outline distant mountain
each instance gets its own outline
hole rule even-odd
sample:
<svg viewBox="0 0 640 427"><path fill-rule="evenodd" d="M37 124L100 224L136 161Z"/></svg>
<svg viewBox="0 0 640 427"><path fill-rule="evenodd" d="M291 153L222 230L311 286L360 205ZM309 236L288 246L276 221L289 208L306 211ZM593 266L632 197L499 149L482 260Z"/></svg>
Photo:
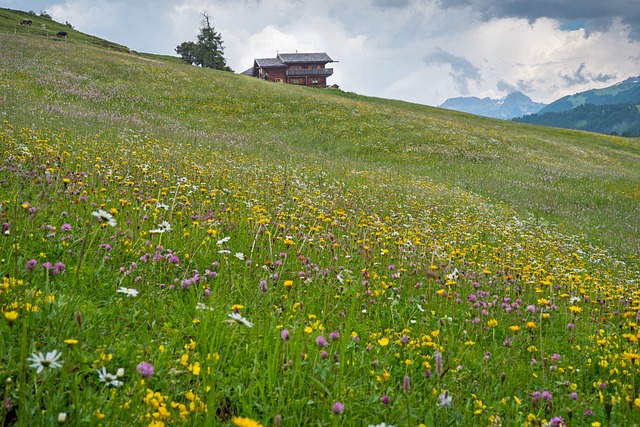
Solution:
<svg viewBox="0 0 640 427"><path fill-rule="evenodd" d="M640 137L640 77L632 77L607 88L590 90L561 98L542 109L538 113L514 119L516 121L572 129L584 130L601 133L634 137Z"/></svg>
<svg viewBox="0 0 640 427"><path fill-rule="evenodd" d="M640 77L632 77L611 86L600 89L594 89L561 98L553 102L538 112L540 114L558 112L571 110L582 105L602 105L629 104L633 105L640 104Z"/></svg>
<svg viewBox="0 0 640 427"><path fill-rule="evenodd" d="M547 104L533 102L529 97L521 92L512 92L504 98L498 99L470 97L460 97L448 99L438 107L442 108L464 112L482 116L503 119L509 119L529 114L534 114L541 110Z"/></svg>

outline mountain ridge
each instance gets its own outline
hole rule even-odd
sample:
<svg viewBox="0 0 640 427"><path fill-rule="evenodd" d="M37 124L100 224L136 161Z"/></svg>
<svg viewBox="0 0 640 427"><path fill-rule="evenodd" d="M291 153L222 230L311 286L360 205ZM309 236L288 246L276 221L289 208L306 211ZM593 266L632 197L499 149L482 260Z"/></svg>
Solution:
<svg viewBox="0 0 640 427"><path fill-rule="evenodd" d="M488 117L502 119L512 119L512 118L535 113L544 108L546 104L534 102L524 93L518 91L513 92L502 98L494 99L487 97L483 98L473 97L462 97L450 98L437 107L457 111Z"/></svg>

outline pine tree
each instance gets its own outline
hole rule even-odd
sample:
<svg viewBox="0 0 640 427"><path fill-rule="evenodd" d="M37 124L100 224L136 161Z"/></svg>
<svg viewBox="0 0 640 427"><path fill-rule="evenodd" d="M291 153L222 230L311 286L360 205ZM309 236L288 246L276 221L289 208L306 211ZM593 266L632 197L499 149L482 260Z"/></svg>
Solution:
<svg viewBox="0 0 640 427"><path fill-rule="evenodd" d="M210 68L226 71L233 71L226 63L224 55L224 48L221 35L211 25L210 17L206 11L201 14L203 18L196 42L184 42L177 46L175 50L181 57L181 59L190 64Z"/></svg>

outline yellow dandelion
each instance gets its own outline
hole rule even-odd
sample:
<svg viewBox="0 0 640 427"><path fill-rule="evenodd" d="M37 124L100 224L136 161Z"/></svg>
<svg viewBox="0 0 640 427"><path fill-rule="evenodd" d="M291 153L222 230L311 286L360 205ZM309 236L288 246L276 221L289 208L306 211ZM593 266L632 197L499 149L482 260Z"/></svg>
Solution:
<svg viewBox="0 0 640 427"><path fill-rule="evenodd" d="M18 317L18 312L16 311L8 311L3 313L5 315L4 316L11 326L12 323L13 324Z"/></svg>
<svg viewBox="0 0 640 427"><path fill-rule="evenodd" d="M285 281L284 281L283 285L286 287L291 287L293 284L293 280L287 280Z"/></svg>
<svg viewBox="0 0 640 427"><path fill-rule="evenodd" d="M387 338L382 338L378 340L378 344L383 347L388 345L389 343L389 339Z"/></svg>
<svg viewBox="0 0 640 427"><path fill-rule="evenodd" d="M78 343L78 340L74 339L66 339L65 338L64 343L70 346L74 345Z"/></svg>
<svg viewBox="0 0 640 427"><path fill-rule="evenodd" d="M243 417L238 417L234 416L232 419L232 422L235 426L240 427L262 427L262 424L261 424L254 420L249 418Z"/></svg>

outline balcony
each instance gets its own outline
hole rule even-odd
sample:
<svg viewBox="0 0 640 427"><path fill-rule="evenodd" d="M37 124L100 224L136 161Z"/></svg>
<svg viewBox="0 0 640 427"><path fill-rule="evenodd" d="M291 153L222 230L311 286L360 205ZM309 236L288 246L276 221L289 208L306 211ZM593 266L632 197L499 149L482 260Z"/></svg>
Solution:
<svg viewBox="0 0 640 427"><path fill-rule="evenodd" d="M333 74L333 68L319 68L315 69L286 69L286 76L321 76L328 77Z"/></svg>

